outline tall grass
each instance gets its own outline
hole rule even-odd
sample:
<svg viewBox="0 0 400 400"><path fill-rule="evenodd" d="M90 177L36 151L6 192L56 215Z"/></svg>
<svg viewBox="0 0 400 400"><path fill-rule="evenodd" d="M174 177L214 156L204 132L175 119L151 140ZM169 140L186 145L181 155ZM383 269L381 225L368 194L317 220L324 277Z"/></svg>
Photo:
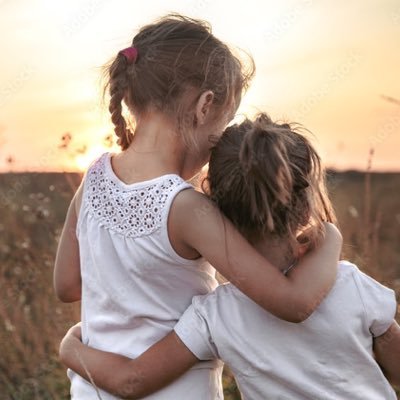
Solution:
<svg viewBox="0 0 400 400"><path fill-rule="evenodd" d="M1 296L0 317L0 400L28 400L69 399L69 383L65 374L65 368L58 362L57 355L59 341L70 326L79 320L79 305L66 305L57 301L53 292L52 279L55 252L67 208L74 191L81 179L78 174L2 174L0 178L0 288ZM367 173L330 174L329 187L336 207L345 244L345 256L356 263L370 274L400 292L400 248L398 241L400 234L400 193L392 188L400 186L400 174L373 174L370 169ZM231 400L241 399L230 371L226 370L224 377L225 398Z"/></svg>
<svg viewBox="0 0 400 400"><path fill-rule="evenodd" d="M69 391L64 369L60 364L57 357L58 344L67 328L79 318L79 305L72 306L63 304L57 301L53 292L52 277L56 247L68 203L72 194L72 189L65 175L10 174L0 176L0 184L2 196L0 212L0 272L1 276L0 287L2 298L0 306L0 352L0 398L17 400L56 399L67 399ZM78 182L80 177L71 175L68 178Z"/></svg>

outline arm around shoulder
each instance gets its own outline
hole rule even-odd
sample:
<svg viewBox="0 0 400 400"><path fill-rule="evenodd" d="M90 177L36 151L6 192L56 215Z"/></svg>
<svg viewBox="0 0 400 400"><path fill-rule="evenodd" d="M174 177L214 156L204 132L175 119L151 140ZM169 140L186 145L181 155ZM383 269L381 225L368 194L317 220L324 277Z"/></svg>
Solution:
<svg viewBox="0 0 400 400"><path fill-rule="evenodd" d="M328 223L325 238L320 247L304 257L293 273L286 277L256 250L250 244L238 231L233 225L206 196L192 190L188 190L180 193L176 198L172 206L170 214L170 221L174 231L181 235L180 240L203 256L223 275L249 297L265 309L280 318L292 322L301 322L312 313L332 287L335 281L342 242L341 235L333 225Z"/></svg>
<svg viewBox="0 0 400 400"><path fill-rule="evenodd" d="M87 380L91 380L96 386L122 399L138 399L151 394L164 387L176 379L198 362L196 358L174 332L171 333L150 348L136 359L130 359L124 356L91 348L82 343L77 332L81 331L78 325L70 329L61 343L60 348L60 360L68 367Z"/></svg>
<svg viewBox="0 0 400 400"><path fill-rule="evenodd" d="M295 281L295 289L293 295L295 296L294 303L297 304L298 313L296 322L302 322L310 316L325 298L336 281L339 260L341 252L343 240L341 233L335 225L331 223L324 223L325 234L323 239L318 248L315 249L303 256L297 266L290 271L288 275L289 279Z"/></svg>

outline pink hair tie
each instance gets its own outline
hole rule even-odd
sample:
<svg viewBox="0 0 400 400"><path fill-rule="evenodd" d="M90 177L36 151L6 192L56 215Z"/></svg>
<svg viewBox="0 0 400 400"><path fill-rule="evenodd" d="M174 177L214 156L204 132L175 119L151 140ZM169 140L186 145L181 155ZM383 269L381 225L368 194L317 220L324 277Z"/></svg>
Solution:
<svg viewBox="0 0 400 400"><path fill-rule="evenodd" d="M128 64L132 64L136 62L138 51L136 47L129 47L127 48L122 50L117 54L122 54L126 59L128 63Z"/></svg>

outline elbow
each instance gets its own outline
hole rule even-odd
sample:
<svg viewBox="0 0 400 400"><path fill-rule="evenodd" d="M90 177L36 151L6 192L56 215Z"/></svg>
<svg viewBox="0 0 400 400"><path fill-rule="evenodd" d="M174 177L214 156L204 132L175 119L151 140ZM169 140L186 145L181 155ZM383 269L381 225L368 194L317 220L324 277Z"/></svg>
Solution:
<svg viewBox="0 0 400 400"><path fill-rule="evenodd" d="M119 398L127 400L134 400L141 399L145 396L147 392L142 391L135 388L135 384L133 382L131 383L126 383L124 387L115 394Z"/></svg>
<svg viewBox="0 0 400 400"><path fill-rule="evenodd" d="M287 304L284 305L286 306L285 310L277 310L273 312L274 315L280 319L291 323L300 323L304 321L308 318L311 313L307 313L305 310L299 308L299 304L294 305L291 307Z"/></svg>
<svg viewBox="0 0 400 400"><path fill-rule="evenodd" d="M61 302L66 303L70 303L74 302L82 300L81 299L81 289L64 287L60 287L56 285L55 286L55 292L56 296Z"/></svg>
<svg viewBox="0 0 400 400"><path fill-rule="evenodd" d="M125 381L118 385L118 389L113 393L116 397L123 399L136 399L140 398L136 395L136 393L131 387L129 383Z"/></svg>
<svg viewBox="0 0 400 400"><path fill-rule="evenodd" d="M308 318L310 314L306 314L300 311L298 311L300 312L287 314L284 318L287 321L293 323L299 323L303 322Z"/></svg>
<svg viewBox="0 0 400 400"><path fill-rule="evenodd" d="M66 303L71 303L76 302L81 300L81 297L79 296L74 296L67 294L69 295L58 295L57 297L61 302Z"/></svg>
<svg viewBox="0 0 400 400"><path fill-rule="evenodd" d="M308 319L312 312L310 312L306 310L302 311L300 311L296 314L292 316L290 321L288 322L297 323L301 323Z"/></svg>
<svg viewBox="0 0 400 400"><path fill-rule="evenodd" d="M293 292L288 306L290 313L289 317L287 320L294 323L299 323L303 322L308 319L324 300L328 293L328 290L320 290L315 293L308 291L301 290L299 291Z"/></svg>
<svg viewBox="0 0 400 400"><path fill-rule="evenodd" d="M313 297L304 299L304 298L298 303L298 307L295 319L297 323L303 322L308 319L319 306L323 301L327 294L327 292L322 291L317 297Z"/></svg>
<svg viewBox="0 0 400 400"><path fill-rule="evenodd" d="M318 306L319 303L317 303L314 301L308 301L304 299L295 299L293 303L292 302L293 306L288 309L284 319L292 323L301 323L308 319Z"/></svg>
<svg viewBox="0 0 400 400"><path fill-rule="evenodd" d="M141 375L137 373L130 372L125 377L121 377L117 385L117 390L115 393L116 396L122 399L128 399L133 400L141 398L147 394L143 387L143 379Z"/></svg>

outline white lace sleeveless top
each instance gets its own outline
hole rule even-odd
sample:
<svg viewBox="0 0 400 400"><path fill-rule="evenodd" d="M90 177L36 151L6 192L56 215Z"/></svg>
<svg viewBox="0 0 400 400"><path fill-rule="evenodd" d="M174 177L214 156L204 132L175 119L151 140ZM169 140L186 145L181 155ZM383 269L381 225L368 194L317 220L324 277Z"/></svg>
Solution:
<svg viewBox="0 0 400 400"><path fill-rule="evenodd" d="M204 259L188 260L181 257L172 249L167 230L167 219L173 199L181 190L194 190L179 175L171 174L135 184L125 184L113 173L110 153L106 153L91 165L84 179L82 202L77 224L77 236L79 241L82 283L82 341L92 347L135 358L171 331L182 314L191 303L193 296L207 293L216 288L215 270ZM86 395L85 390L92 390L84 380L70 371L73 397L78 399L97 398L94 391ZM216 363L197 364L194 369L216 367Z"/></svg>

